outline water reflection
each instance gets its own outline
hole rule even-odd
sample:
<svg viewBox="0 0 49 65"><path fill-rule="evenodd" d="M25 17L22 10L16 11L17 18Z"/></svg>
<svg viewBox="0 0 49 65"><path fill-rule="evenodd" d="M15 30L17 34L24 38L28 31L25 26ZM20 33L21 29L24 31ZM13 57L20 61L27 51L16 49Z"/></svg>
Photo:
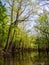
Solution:
<svg viewBox="0 0 49 65"><path fill-rule="evenodd" d="M37 52L19 52L21 53L17 53L10 55L8 55L0 56L0 65L49 65L49 53L48 56L46 52L41 52L40 54Z"/></svg>

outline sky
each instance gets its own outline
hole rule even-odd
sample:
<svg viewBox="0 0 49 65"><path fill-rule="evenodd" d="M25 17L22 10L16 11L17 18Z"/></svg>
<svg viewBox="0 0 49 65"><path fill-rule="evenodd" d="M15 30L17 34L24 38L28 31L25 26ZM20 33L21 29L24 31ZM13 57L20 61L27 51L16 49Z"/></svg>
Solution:
<svg viewBox="0 0 49 65"><path fill-rule="evenodd" d="M33 2L37 2L38 3L39 1L39 4L36 4L38 5L36 6L41 8L41 10L38 10L37 13L39 14L43 13L43 10L47 10L45 11L49 12L49 1L43 0L32 0ZM34 27L35 24L36 26L35 20L36 20L38 16L36 14L33 18L33 22L30 22L29 25L26 26L27 31L28 30L32 30L30 31L34 33L32 34L35 34L35 31L33 27ZM10 6L4 1L6 0L1 0L3 4L6 3L6 6ZM46 5L46 3L47 3L47 4Z"/></svg>

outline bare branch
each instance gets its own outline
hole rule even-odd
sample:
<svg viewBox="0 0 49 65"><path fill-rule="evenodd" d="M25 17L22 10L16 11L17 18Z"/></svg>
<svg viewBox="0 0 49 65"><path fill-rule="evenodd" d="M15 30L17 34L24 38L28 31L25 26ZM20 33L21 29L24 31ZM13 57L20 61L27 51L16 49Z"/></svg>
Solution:
<svg viewBox="0 0 49 65"><path fill-rule="evenodd" d="M49 3L44 3L46 4L40 5L42 6L49 5Z"/></svg>
<svg viewBox="0 0 49 65"><path fill-rule="evenodd" d="M20 12L19 16L21 16L21 15L25 10L28 5L26 5L23 11Z"/></svg>

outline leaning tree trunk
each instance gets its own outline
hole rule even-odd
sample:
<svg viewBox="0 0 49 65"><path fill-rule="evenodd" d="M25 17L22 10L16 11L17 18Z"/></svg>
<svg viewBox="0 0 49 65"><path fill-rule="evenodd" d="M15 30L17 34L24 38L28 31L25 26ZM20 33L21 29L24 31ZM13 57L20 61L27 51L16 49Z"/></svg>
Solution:
<svg viewBox="0 0 49 65"><path fill-rule="evenodd" d="M13 10L14 4L14 0L13 0L11 8L12 8L11 11L11 22L8 32L7 40L6 45L4 49L4 51L7 51L10 41L11 43L10 38L10 34L12 29L13 17Z"/></svg>

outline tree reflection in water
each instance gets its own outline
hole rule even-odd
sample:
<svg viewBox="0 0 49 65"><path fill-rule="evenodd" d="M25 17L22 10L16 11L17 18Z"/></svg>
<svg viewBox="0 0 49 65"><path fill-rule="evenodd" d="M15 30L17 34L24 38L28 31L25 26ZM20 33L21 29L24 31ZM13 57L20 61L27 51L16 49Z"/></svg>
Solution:
<svg viewBox="0 0 49 65"><path fill-rule="evenodd" d="M41 51L40 56L38 52L29 52L31 53L27 52L19 52L21 53L17 53L10 55L8 55L0 56L0 65L49 65L49 53L48 56L46 52L42 52Z"/></svg>

